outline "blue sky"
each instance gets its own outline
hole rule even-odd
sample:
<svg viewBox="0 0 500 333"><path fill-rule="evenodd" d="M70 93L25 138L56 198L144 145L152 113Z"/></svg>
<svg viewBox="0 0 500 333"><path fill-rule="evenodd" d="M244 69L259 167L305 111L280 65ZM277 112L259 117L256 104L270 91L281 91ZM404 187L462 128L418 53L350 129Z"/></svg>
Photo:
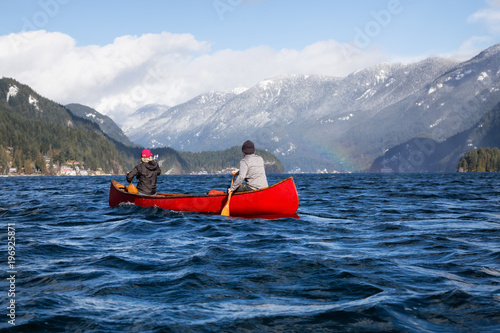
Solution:
<svg viewBox="0 0 500 333"><path fill-rule="evenodd" d="M19 32L27 28L35 28L55 32L63 32L73 37L79 45L105 45L113 42L114 38L126 35L141 35L147 33L160 33L164 31L175 33L192 33L196 39L210 42L214 51L227 48L241 50L260 45L266 45L277 49L288 48L300 49L317 41L333 39L339 42L348 42L354 39L358 30L364 31L371 21L376 21L374 14L386 11L391 3L398 9L398 13L391 13L388 23L373 40L389 54L408 56L418 56L424 54L447 54L456 50L471 37L488 35L488 26L481 22L468 22L471 15L490 6L486 1L454 0L357 0L352 1L318 0L307 1L273 0L192 0L184 1L77 0L1 1L0 7L1 35ZM500 39L496 36L487 45L497 43Z"/></svg>
<svg viewBox="0 0 500 333"><path fill-rule="evenodd" d="M242 86L248 87L268 77L283 74L317 74L339 76L382 62L413 62L432 56L450 57L465 60L483 49L500 42L500 0L358 0L346 1L324 0L297 1L273 0L187 0L183 1L73 0L0 1L0 62L0 76L10 76L31 85L41 93L62 103L78 102L86 104L110 115L128 113L146 103L177 104L209 90L228 90ZM144 83L152 78L162 87L157 91ZM140 94L137 85L148 86ZM130 84L123 84L125 76ZM86 70L76 71L75 66ZM94 65L90 65L90 55Z"/></svg>

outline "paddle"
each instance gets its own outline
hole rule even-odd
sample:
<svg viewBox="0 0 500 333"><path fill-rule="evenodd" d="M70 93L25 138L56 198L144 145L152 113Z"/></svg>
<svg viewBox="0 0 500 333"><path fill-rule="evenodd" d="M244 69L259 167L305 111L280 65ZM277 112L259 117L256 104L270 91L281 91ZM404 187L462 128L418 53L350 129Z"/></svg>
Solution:
<svg viewBox="0 0 500 333"><path fill-rule="evenodd" d="M134 194L138 194L138 190L137 189L132 182L128 185L127 190L128 192Z"/></svg>
<svg viewBox="0 0 500 333"><path fill-rule="evenodd" d="M232 193L231 191L228 195L227 203L226 204L222 210L221 215L224 216L229 216L230 214L229 205ZM235 175L233 174L231 185L232 186L234 182L234 177Z"/></svg>

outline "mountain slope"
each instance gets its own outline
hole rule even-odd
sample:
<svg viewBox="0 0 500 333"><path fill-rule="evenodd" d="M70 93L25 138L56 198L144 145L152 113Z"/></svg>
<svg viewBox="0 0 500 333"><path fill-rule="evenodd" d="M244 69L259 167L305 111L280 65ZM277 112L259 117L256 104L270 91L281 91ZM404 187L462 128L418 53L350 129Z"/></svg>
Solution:
<svg viewBox="0 0 500 333"><path fill-rule="evenodd" d="M422 137L442 141L469 128L500 101L499 89L500 45L495 45L468 61L461 63L444 59L432 58L413 64L382 64L356 72L344 78L310 75L283 76L266 80L239 94L231 95L218 94L223 98L213 101L204 95L186 103L177 106L130 134L131 140L145 145L163 145L182 150L200 151L226 148L249 139L253 140L257 147L265 149L279 156L288 171L358 171L367 170L375 159L390 148L416 137Z"/></svg>
<svg viewBox="0 0 500 333"><path fill-rule="evenodd" d="M153 127L152 121L130 136L131 140L143 144L154 144L157 137L159 143L179 149L196 151L210 149L220 149L250 138L260 147L279 155L287 170L299 170L313 172L326 169L330 171L347 169L343 166L344 148L339 143L343 135L358 124L382 111L388 106L398 102L422 89L440 75L452 68L457 63L438 59L430 59L420 63L409 65L394 65L384 64L354 73L345 78L310 75L283 76L263 81L242 93L197 110L198 114L210 107L209 116L204 118L194 126L190 126L191 109L181 105L174 107L177 111L178 119L164 118L170 125L164 132L159 126L147 137L139 134ZM161 122L163 117L158 117L154 122Z"/></svg>
<svg viewBox="0 0 500 333"><path fill-rule="evenodd" d="M51 173L47 170L44 155L50 157L50 165L56 164L61 165L69 160L73 160L85 162L87 168L96 169L101 168L107 173L122 173L130 162L115 146L96 125L91 122L72 115L66 108L39 95L29 87L12 79L2 78L0 82L0 148L9 150L12 155L13 166L19 170L23 168L26 173L31 173L33 168L41 169L45 173Z"/></svg>
<svg viewBox="0 0 500 333"><path fill-rule="evenodd" d="M229 93L211 92L197 97L183 104L167 109L159 116L150 120L143 125L137 128L133 128L127 131L127 135L134 141L151 147L170 146L176 149L197 151L208 150L214 150L209 146L203 146L195 147L193 143L198 142L199 132L205 125L218 109L221 106L234 97L235 93ZM180 144L170 145L172 141L180 142ZM218 147L218 149L225 149L231 145Z"/></svg>
<svg viewBox="0 0 500 333"><path fill-rule="evenodd" d="M382 156L376 159L369 170L372 172L452 172L456 171L457 164L463 154L473 149L481 147L500 147L500 102L494 108L483 116L474 126L447 139L441 142L434 141L428 138L415 138L390 149Z"/></svg>
<svg viewBox="0 0 500 333"><path fill-rule="evenodd" d="M102 131L110 137L117 141L122 143L128 146L134 146L134 145L123 132L114 122L112 119L107 116L101 114L93 108L79 104L73 103L65 106L72 114L78 117L89 120L92 122L97 124Z"/></svg>
<svg viewBox="0 0 500 333"><path fill-rule="evenodd" d="M168 106L157 104L149 104L142 107L137 110L127 118L122 126L124 132L127 136L136 129L140 127L146 123L150 120L156 118L171 108Z"/></svg>
<svg viewBox="0 0 500 333"><path fill-rule="evenodd" d="M364 154L370 157L383 154L385 150L416 137L429 138L438 141L442 141L456 134L466 130L479 121L482 116L500 102L500 78L499 74L500 62L500 46L498 45L483 52L469 61L459 64L434 80L416 93L395 104L388 107L382 112L360 123L344 136L342 144L351 148L350 154Z"/></svg>

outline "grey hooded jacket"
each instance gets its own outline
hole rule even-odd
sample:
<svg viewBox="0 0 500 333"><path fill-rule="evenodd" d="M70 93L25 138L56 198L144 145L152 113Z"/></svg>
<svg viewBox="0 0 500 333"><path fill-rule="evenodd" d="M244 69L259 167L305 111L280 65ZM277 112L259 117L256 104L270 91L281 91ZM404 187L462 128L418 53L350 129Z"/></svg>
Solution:
<svg viewBox="0 0 500 333"><path fill-rule="evenodd" d="M260 156L253 154L247 154L240 162L240 166L238 176L229 190L234 191L242 184L245 179L249 190L256 190L261 188L268 187L268 184L265 172L264 161Z"/></svg>

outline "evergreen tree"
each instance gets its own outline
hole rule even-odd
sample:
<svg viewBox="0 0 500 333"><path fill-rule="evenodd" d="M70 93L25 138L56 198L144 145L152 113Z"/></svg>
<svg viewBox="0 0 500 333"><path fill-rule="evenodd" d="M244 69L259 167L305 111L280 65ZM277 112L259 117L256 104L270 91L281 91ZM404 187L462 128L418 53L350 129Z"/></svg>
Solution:
<svg viewBox="0 0 500 333"><path fill-rule="evenodd" d="M16 168L19 174L23 166L23 157L22 150L20 149L16 149L15 151L14 149L13 166L15 168Z"/></svg>
<svg viewBox="0 0 500 333"><path fill-rule="evenodd" d="M1 145L0 146L0 174L7 174L9 170L9 155L7 150Z"/></svg>
<svg viewBox="0 0 500 333"><path fill-rule="evenodd" d="M46 166L46 162L45 159L41 153L38 153L38 155L35 162L35 168L41 172L42 174L47 175L49 173Z"/></svg>
<svg viewBox="0 0 500 333"><path fill-rule="evenodd" d="M31 160L27 159L26 159L23 164L24 172L27 175L31 175L32 173L32 164Z"/></svg>

